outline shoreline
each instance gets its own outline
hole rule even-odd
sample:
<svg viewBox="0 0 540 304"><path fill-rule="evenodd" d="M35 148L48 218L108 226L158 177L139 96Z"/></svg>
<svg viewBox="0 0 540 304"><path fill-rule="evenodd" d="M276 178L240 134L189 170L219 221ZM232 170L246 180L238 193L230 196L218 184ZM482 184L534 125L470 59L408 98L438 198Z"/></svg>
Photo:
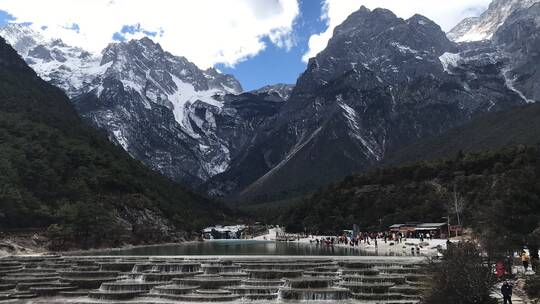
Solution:
<svg viewBox="0 0 540 304"><path fill-rule="evenodd" d="M393 241L389 241L385 244L383 240L378 240L378 246L375 246L373 240L369 244L361 242L356 246L351 246L347 244L334 244L334 247L355 250L372 253L376 256L390 256L394 255L409 256L420 256L431 257L439 255L439 249L446 249L446 240L438 239L421 241L418 239L404 239L400 244ZM318 245L310 240L320 239L325 237L309 237L307 238L301 238L300 240L291 242L298 243L303 243L312 246L327 246L325 245Z"/></svg>
<svg viewBox="0 0 540 304"><path fill-rule="evenodd" d="M0 243L9 244L23 249L15 252L9 252L4 250L0 250L0 257L32 255L36 256L43 255L85 256L95 255L99 252L99 256L106 256L108 252L113 253L119 251L142 248L148 248L166 246L186 245L205 242L225 242L229 241L266 242L278 242L274 229L270 229L269 233L252 239L242 240L210 240L203 241L199 240L195 240L138 245L133 245L129 244L118 247L100 248L95 248L84 250L80 249L61 251L51 251L47 250L43 247L33 248L26 248L20 245L17 241L5 239L0 241ZM433 257L439 255L439 248L446 249L446 240L433 239L422 242L418 239L405 239L400 243L396 243L390 240L386 243L379 239L377 248L372 240L370 244L360 242L358 246L351 246L347 244L336 244L332 245L336 248L352 250L364 253L374 257L379 256L416 256ZM303 244L306 246L327 246L323 244L317 245L314 239L325 239L327 236L311 236L288 242L294 244Z"/></svg>
<svg viewBox="0 0 540 304"><path fill-rule="evenodd" d="M171 242L140 245L135 245L129 244L117 247L94 248L85 250L79 249L60 251L54 251L48 250L43 246L28 246L27 243L31 241L31 237L22 237L13 237L0 239L0 246L8 247L14 249L9 251L0 248L0 258L3 258L11 256L35 256L58 255L75 255L96 252L111 252L117 250L127 250L137 248L142 248L164 246L172 246L182 244L197 243L197 240L189 241Z"/></svg>

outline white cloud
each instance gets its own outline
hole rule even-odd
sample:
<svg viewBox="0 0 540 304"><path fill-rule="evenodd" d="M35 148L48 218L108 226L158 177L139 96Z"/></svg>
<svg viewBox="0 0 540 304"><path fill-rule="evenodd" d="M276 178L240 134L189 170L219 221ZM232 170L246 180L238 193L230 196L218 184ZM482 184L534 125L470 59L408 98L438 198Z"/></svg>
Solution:
<svg viewBox="0 0 540 304"><path fill-rule="evenodd" d="M310 37L309 44L309 51L304 55L303 60L306 61L310 58L315 56L326 47L328 40L331 38L334 28L340 24L352 13L357 10L363 5L371 9L379 7L390 9L398 16L404 18L408 18L417 13L425 16L433 20L441 26L443 30L448 31L460 21L467 17L479 15L489 4L492 0L390 0L325 0L322 19L327 21L328 29L324 32Z"/></svg>
<svg viewBox="0 0 540 304"><path fill-rule="evenodd" d="M184 56L201 67L208 67L218 63L232 65L258 53L266 47L263 38L268 37L272 42L281 47L291 47L291 33L294 21L299 13L298 0L130 0L0 0L0 9L5 10L18 19L14 22L32 22L36 30L47 25L46 35L52 38L60 38L69 44L79 46L90 51L99 52L110 42L114 33L119 32L124 25L140 25L143 30L162 33L153 38L171 53ZM125 35L128 39L142 37L142 33ZM79 25L79 32L70 29L74 24Z"/></svg>

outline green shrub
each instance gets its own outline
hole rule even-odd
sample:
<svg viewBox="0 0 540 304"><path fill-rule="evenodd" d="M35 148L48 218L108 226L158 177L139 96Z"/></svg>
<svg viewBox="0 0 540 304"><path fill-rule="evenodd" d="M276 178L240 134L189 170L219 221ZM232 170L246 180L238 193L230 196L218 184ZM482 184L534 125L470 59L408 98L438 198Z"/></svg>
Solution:
<svg viewBox="0 0 540 304"><path fill-rule="evenodd" d="M525 286L525 290L530 298L540 298L540 275L535 275L528 278L527 278Z"/></svg>
<svg viewBox="0 0 540 304"><path fill-rule="evenodd" d="M445 252L441 261L435 261L430 264L430 270L433 275L432 286L425 296L424 304L477 304L498 303L491 296L491 291L495 283L495 278L493 274L491 265L485 263L482 253L475 243L465 242L450 246Z"/></svg>

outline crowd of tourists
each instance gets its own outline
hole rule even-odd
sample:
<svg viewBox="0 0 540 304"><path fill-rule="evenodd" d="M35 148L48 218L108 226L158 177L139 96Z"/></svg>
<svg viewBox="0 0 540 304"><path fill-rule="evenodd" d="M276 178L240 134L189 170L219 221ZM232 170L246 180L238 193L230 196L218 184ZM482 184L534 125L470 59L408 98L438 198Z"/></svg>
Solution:
<svg viewBox="0 0 540 304"><path fill-rule="evenodd" d="M390 241L394 244L402 243L406 238L418 238L422 242L433 239L433 234L427 233L421 233L417 235L409 235L405 236L402 232L363 232L356 235L350 235L344 234L336 236L320 237L311 236L310 243L314 243L318 245L332 246L336 245L347 245L353 247L360 246L361 244L368 245L374 245L376 248L382 241L387 245Z"/></svg>
<svg viewBox="0 0 540 304"><path fill-rule="evenodd" d="M526 273L530 270L536 273L539 263L540 265L540 260L538 256L538 252L534 252L534 251L530 253L523 249L519 255L523 269L523 273ZM503 259L499 260L496 264L495 268L497 277L502 278L508 277L513 275L512 268L514 261L514 256L508 256Z"/></svg>
<svg viewBox="0 0 540 304"><path fill-rule="evenodd" d="M512 297L514 285L513 286L512 282L515 278L515 274L512 270L514 262L514 256L507 256L507 257L497 262L495 269L496 274L499 279L504 281L500 290L503 300L503 304L512 304ZM522 250L519 255L520 260L523 268L523 274L529 274L529 268L532 273L537 272L540 262L540 260L538 252L533 251L529 253L527 250Z"/></svg>

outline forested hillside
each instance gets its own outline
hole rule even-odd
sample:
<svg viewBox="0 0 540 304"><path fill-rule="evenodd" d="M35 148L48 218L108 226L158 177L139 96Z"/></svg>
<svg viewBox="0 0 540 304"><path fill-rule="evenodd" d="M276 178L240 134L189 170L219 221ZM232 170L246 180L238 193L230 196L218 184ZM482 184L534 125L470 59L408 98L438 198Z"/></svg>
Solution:
<svg viewBox="0 0 540 304"><path fill-rule="evenodd" d="M377 230L392 224L412 221L435 222L445 222L444 216L451 215L452 224L456 224L456 210L454 202L457 196L460 219L465 226L470 227L481 233L488 232L515 243L519 243L540 224L540 146L519 146L501 150L467 154L459 153L453 158L428 162L419 162L408 166L386 168L350 176L339 182L306 198L300 205L283 214L280 221L291 230L325 233L335 233L341 229L349 228L356 223L364 229Z"/></svg>
<svg viewBox="0 0 540 304"><path fill-rule="evenodd" d="M224 220L227 211L215 203L198 195L150 170L108 141L105 136L83 125L63 92L40 79L5 41L0 39L0 228L49 228L50 235L57 245L78 244L85 246L116 245L120 242L157 241L167 239L174 234L182 236L211 222Z"/></svg>

